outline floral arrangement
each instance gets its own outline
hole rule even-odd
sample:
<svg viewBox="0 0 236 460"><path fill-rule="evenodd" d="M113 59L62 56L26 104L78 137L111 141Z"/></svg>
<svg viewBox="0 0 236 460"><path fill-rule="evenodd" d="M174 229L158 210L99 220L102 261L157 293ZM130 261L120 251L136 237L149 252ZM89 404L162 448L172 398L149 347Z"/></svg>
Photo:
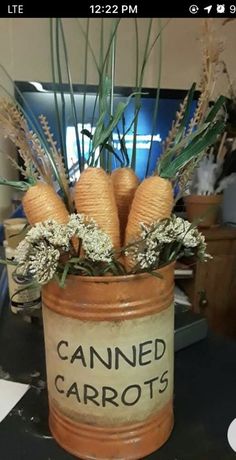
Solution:
<svg viewBox="0 0 236 460"><path fill-rule="evenodd" d="M62 287L68 274L91 276L122 275L148 272L158 276L156 270L180 257L197 255L204 261L207 257L204 238L192 224L172 214L175 201L185 189L191 175L201 159L204 151L217 140L224 129L224 122L216 117L225 102L221 96L210 110L205 100L210 94L209 78L205 78L205 90L202 85L195 114L190 120L190 108L196 88L193 84L181 106L176 119L163 146L163 151L157 162L154 172L150 176L148 166L146 177L141 183L135 173L136 157L135 142L141 90L144 69L149 56L160 34L151 42L151 19L140 76L133 94L112 113L109 108L113 85L108 65L111 48L119 22L113 30L105 59L98 70L99 78L98 94L99 114L94 132L84 129L77 135L79 178L73 179L69 176L63 139L59 149L45 117L41 115L38 122L24 113L18 103L4 99L0 100L0 130L2 135L10 139L18 149L23 165L19 167L15 160L10 158L26 180L13 182L0 178L1 185L9 185L24 191L23 206L27 218L32 228L18 248L16 274L30 276L40 284L45 284L55 277ZM122 119L125 132L119 134L124 160L120 159L113 144L113 133ZM135 98L134 118L129 130L125 128L125 108ZM131 129L134 134L134 146L131 162L127 156L124 138ZM90 139L90 150L87 158L83 153L83 144L79 144L81 134ZM112 155L121 163L114 171L109 159ZM71 85L71 103L75 103ZM92 46L87 36L88 50ZM78 125L75 118L75 130Z"/></svg>
<svg viewBox="0 0 236 460"><path fill-rule="evenodd" d="M118 259L123 254L129 257L134 265L130 273L139 273L143 271L155 272L157 268L173 261L182 256L191 256L195 254L202 260L206 260L209 256L206 252L206 244L203 235L187 221L174 215L170 218L148 226L141 223L141 239L134 242L118 253L113 249L111 238L97 226L94 220L80 214L72 214L67 224L59 224L55 221L51 220L36 224L28 233L24 240L18 245L16 256L17 267L16 272L17 276L32 277L37 283L42 285L48 283L51 279L56 278L60 285L64 285L66 275L70 273L76 275L99 276L109 273L120 275L129 273ZM82 249L85 255L81 257L75 257L72 241L73 238L80 238Z"/></svg>

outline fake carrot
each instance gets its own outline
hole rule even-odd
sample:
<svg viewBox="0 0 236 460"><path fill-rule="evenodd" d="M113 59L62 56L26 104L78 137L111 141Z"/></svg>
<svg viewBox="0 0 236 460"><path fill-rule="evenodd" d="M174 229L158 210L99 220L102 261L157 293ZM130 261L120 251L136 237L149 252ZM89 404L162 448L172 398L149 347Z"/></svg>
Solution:
<svg viewBox="0 0 236 460"><path fill-rule="evenodd" d="M131 168L117 168L112 172L111 177L112 182L118 211L120 227L121 245L123 246L124 242L125 232L126 227L129 213L135 192L138 186L139 182L138 178L134 172Z"/></svg>
<svg viewBox="0 0 236 460"><path fill-rule="evenodd" d="M59 223L63 224L67 223L69 218L69 214L67 210L65 205L62 200L51 186L45 183L38 182L34 186L29 187L24 196L22 202L24 211L26 215L27 219L31 225L50 219L57 221Z"/></svg>
<svg viewBox="0 0 236 460"><path fill-rule="evenodd" d="M102 168L88 168L82 172L80 177L74 188L74 196L75 206L78 213L82 213L94 219L98 226L110 236L113 245L116 249L120 248L120 237L118 212L112 185L110 178Z"/></svg>
<svg viewBox="0 0 236 460"><path fill-rule="evenodd" d="M125 236L125 243L126 245L140 238L141 230L140 224L143 223L149 225L158 220L170 217L174 203L173 200L173 191L171 183L169 180L162 178L156 175L146 179L140 184L135 193L128 219ZM126 268L132 268L132 262L128 256L125 259Z"/></svg>

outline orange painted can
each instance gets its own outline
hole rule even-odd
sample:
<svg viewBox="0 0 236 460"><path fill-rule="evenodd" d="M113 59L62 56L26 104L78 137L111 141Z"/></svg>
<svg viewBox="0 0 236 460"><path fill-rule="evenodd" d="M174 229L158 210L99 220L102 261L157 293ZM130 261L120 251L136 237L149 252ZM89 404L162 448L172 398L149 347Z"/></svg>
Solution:
<svg viewBox="0 0 236 460"><path fill-rule="evenodd" d="M173 405L174 309L173 305L174 263L159 270L160 278L147 274L123 276L92 277L68 276L64 290L52 281L43 288L43 310L48 388L50 414L49 419L50 428L54 437L63 448L81 459L111 460L132 460L142 458L161 447L167 440L173 428Z"/></svg>

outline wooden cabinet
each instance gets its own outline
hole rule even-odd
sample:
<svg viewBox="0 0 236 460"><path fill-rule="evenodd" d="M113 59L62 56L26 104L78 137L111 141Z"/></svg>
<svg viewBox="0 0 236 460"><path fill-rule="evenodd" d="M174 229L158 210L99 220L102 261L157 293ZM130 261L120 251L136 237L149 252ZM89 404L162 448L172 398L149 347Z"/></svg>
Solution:
<svg viewBox="0 0 236 460"><path fill-rule="evenodd" d="M180 285L188 295L192 304L193 311L198 312L202 312L208 319L211 326L224 334L236 336L236 229L228 227L216 227L202 230L206 238L207 244L207 251L214 258L205 263L197 262L194 266L194 274L193 279L179 280Z"/></svg>

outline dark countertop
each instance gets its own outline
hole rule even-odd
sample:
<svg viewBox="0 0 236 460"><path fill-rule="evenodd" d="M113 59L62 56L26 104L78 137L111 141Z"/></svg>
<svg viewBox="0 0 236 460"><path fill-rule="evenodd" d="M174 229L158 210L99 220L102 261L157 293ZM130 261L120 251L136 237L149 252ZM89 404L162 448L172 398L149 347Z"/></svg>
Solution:
<svg viewBox="0 0 236 460"><path fill-rule="evenodd" d="M175 394L174 398L175 426L172 434L167 443L158 451L148 456L144 460L236 460L236 454L229 446L227 440L227 430L230 423L236 416L236 342L212 335L207 338L175 354ZM0 317L0 378L4 378L4 372L10 374L10 379L27 383L30 382L32 386L15 408L11 412L0 424L0 460L71 460L75 458L61 449L51 437L49 431L47 423L47 393L44 387L44 352L42 328L39 324L29 324L12 314L6 313L9 307L5 307L5 314ZM5 396L0 394L0 401Z"/></svg>

